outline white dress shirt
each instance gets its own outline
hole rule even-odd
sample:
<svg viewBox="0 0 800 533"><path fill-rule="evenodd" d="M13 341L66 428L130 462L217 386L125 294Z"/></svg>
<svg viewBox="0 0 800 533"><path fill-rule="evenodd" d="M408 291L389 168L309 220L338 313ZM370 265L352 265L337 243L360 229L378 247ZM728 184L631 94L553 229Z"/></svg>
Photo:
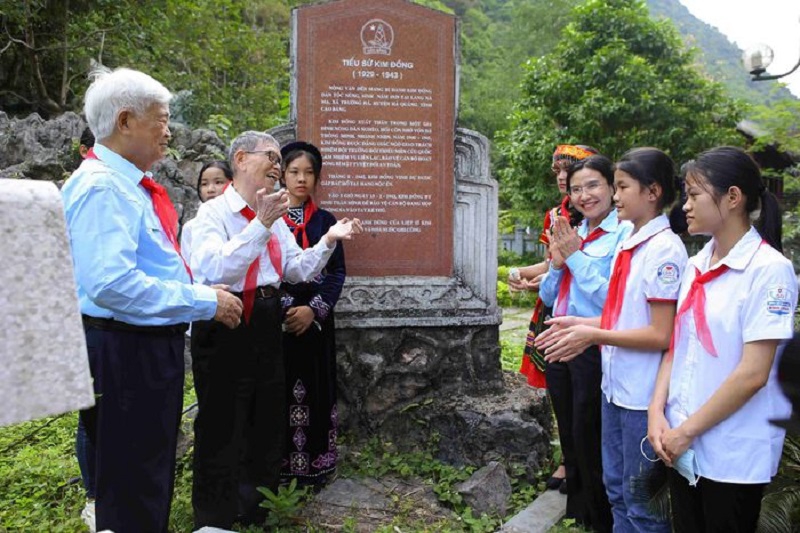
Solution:
<svg viewBox="0 0 800 533"><path fill-rule="evenodd" d="M689 310L682 316L679 333L675 340L674 357L666 409L666 416L671 427L677 427L706 403L741 362L745 343L763 340L787 340L793 336L793 318L798 296L797 282L791 262L764 241L755 229L751 228L739 241L722 261L731 270L705 284L707 321L718 356L714 357L704 349L698 338L693 313ZM782 392L777 381L777 363L780 353L779 347L766 385L734 413L696 438L690 447L696 452L698 475L719 482L748 484L768 483L777 470L786 431L770 423L770 419L786 419L791 412L791 405ZM689 260L681 286L678 308L686 297L695 276L695 266L702 274L715 265L709 265L714 246L713 239L695 256Z"/></svg>
<svg viewBox="0 0 800 533"><path fill-rule="evenodd" d="M310 280L322 271L336 246L328 248L323 239L313 247L304 250L297 245L294 236L281 218L276 220L269 230L256 218L249 222L240 212L247 204L233 186L228 186L223 194L202 204L192 222L191 237L190 264L195 280L205 284L228 284L233 292L243 292L247 269L255 259L259 258L258 286L270 285L277 288L281 281L270 260L267 244L273 231L277 236L280 242L284 280L294 283Z"/></svg>
<svg viewBox="0 0 800 533"><path fill-rule="evenodd" d="M631 259L630 272L625 284L623 302L617 322L613 329L617 331L644 328L651 324L650 302L667 301L673 303L677 301L681 278L688 258L685 246L677 235L671 231L668 218L663 214L646 224L624 242L618 251L636 248ZM602 390L609 402L621 407L634 410L646 410L651 400L662 355L662 350L640 350L604 345L602 349Z"/></svg>
<svg viewBox="0 0 800 533"><path fill-rule="evenodd" d="M181 254L186 262L191 268L191 249L193 240L192 239L192 227L195 220L194 218L183 224L181 229L180 242L180 246Z"/></svg>

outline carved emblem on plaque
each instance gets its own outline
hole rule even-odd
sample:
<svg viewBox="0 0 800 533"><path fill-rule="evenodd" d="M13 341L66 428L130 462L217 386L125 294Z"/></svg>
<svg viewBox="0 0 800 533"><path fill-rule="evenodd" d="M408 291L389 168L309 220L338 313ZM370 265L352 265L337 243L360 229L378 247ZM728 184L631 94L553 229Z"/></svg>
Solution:
<svg viewBox="0 0 800 533"><path fill-rule="evenodd" d="M369 55L390 55L394 37L394 32L392 26L386 22L380 19L371 19L361 27L361 38L363 53Z"/></svg>

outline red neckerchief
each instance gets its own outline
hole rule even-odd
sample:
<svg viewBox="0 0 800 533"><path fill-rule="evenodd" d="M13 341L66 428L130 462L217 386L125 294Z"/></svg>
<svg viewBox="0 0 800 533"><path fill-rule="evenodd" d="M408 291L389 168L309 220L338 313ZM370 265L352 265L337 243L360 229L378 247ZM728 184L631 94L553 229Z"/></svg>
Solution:
<svg viewBox="0 0 800 533"><path fill-rule="evenodd" d="M306 250L309 246L309 241L306 230L306 226L313 215L317 210L317 207L314 203L312 198L309 196L304 205L303 212L303 223L299 224L291 220L288 213L282 216L287 225L295 236L302 235L302 248Z"/></svg>
<svg viewBox="0 0 800 533"><path fill-rule="evenodd" d="M706 297L704 285L722 275L730 269L727 265L722 265L701 275L699 269L695 268L695 277L690 287L688 294L676 314L670 348L670 353L674 352L674 346L680 330L680 319L690 308L693 314L698 338L704 349L714 357L718 356L707 321L705 311Z"/></svg>
<svg viewBox="0 0 800 533"><path fill-rule="evenodd" d="M257 287L258 275L260 263L259 257L256 257L249 267L246 274L243 295L243 312L246 324L249 320L253 308L255 297L255 291ZM275 232L273 231L267 244L270 260L273 267L279 278L282 279L282 257L279 240ZM256 215L252 208L246 205L240 212L248 221L252 221Z"/></svg>
<svg viewBox="0 0 800 533"><path fill-rule="evenodd" d="M608 295L602 311L601 320L601 328L609 330L614 328L618 320L623 303L626 284L630 273L632 260L635 250L647 242L656 235L669 228L665 228L655 233L633 247L625 250L621 250L616 259L609 285Z"/></svg>
<svg viewBox="0 0 800 533"><path fill-rule="evenodd" d="M559 287L557 308L555 309L554 316L565 316L567 311L567 303L572 277L571 272L565 263L563 267L565 271L562 276ZM604 229L597 227L581 242L580 250L582 250L586 244L598 239L603 235L607 233Z"/></svg>
<svg viewBox="0 0 800 533"><path fill-rule="evenodd" d="M150 195L154 211L162 227L163 232L178 254L181 259L190 278L193 282L193 277L189 266L181 255L179 243L177 237L178 216L165 188L144 174L140 182L142 186ZM91 159L100 160L96 155L92 147L87 153L85 159Z"/></svg>

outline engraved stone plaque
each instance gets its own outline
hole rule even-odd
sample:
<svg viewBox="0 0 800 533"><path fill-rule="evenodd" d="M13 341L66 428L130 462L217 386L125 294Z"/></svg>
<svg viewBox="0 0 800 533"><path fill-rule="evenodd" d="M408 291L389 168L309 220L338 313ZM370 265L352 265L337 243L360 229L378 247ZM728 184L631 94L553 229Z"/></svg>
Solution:
<svg viewBox="0 0 800 533"><path fill-rule="evenodd" d="M455 17L402 0L346 0L306 7L296 12L294 43L295 116L297 137L319 145L325 162L318 203L338 217L359 217L364 223L367 235L347 244L348 276L453 276L454 157L456 80Z"/></svg>

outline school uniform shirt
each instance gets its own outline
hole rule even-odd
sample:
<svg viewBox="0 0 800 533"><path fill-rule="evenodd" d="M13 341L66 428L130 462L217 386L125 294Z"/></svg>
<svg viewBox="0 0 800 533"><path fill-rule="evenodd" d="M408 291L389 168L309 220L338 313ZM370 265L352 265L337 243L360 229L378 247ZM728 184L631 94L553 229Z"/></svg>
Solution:
<svg viewBox="0 0 800 533"><path fill-rule="evenodd" d="M622 243L615 256L621 251L633 249L629 274L625 284L623 301L614 330L624 330L644 328L651 324L650 302L677 302L681 278L688 258L685 246L677 235L671 231L668 217L660 215L646 224ZM601 387L607 401L624 408L635 410L646 410L651 400L662 355L662 350L647 351L604 345L602 349L602 378Z"/></svg>
<svg viewBox="0 0 800 533"><path fill-rule="evenodd" d="M243 292L247 269L255 259L259 257L258 287L267 285L278 288L281 281L270 260L267 244L273 231L279 239L282 259L283 280L294 283L310 280L321 272L336 247L328 247L323 239L314 246L305 250L298 246L293 235L282 219L275 220L269 230L256 218L249 222L240 212L247 204L233 186L228 186L223 194L208 201L201 205L192 225L192 249L190 253L191 268L196 280L205 284L227 284L233 292Z"/></svg>
<svg viewBox="0 0 800 533"><path fill-rule="evenodd" d="M705 350L698 339L693 314L690 310L683 315L674 344L674 357L666 409L666 416L671 427L677 427L707 402L740 363L745 343L761 340L791 338L793 334L793 316L797 301L797 282L791 262L764 241L755 229L751 228L720 263L731 269L705 284L706 302L706 317L717 355L713 356ZM780 346L766 385L733 414L695 439L691 447L696 452L698 475L719 482L750 484L755 483L768 483L777 472L785 431L771 424L768 420L789 418L791 405L781 391L777 379L777 361L780 355ZM701 273L708 272L714 245L713 239L695 256L689 260L681 287L678 308L687 296L697 268Z"/></svg>
<svg viewBox="0 0 800 533"><path fill-rule="evenodd" d="M607 296L609 280L615 251L620 243L626 239L632 230L632 223L618 220L617 210L613 209L598 227L606 232L602 236L584 245L583 249L576 251L566 259L566 265L572 273L572 277L569 289L566 316L594 317L600 315ZM558 308L558 294L561 279L565 269L556 269L551 265L540 286L539 296L548 307ZM577 228L579 236L584 239L589 235L588 222L585 218Z"/></svg>

